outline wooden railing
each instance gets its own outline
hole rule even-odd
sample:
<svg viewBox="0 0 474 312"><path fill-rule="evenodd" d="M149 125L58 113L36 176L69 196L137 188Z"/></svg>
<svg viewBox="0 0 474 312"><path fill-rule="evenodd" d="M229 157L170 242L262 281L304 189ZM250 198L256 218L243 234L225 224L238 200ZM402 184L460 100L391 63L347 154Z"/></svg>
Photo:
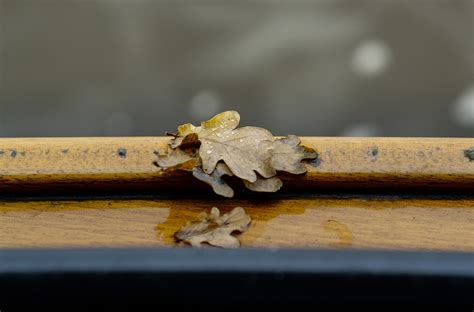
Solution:
<svg viewBox="0 0 474 312"><path fill-rule="evenodd" d="M216 205L224 212L238 206L242 206L253 219L252 227L241 237L243 247L299 247L324 248L429 249L474 251L474 139L434 138L343 138L303 137L302 143L318 151L318 158L307 164L308 173L301 176L283 176L284 186L280 193L260 194L238 191L232 200L215 196L207 185L193 178L188 172L162 171L154 164L158 152L164 149L169 138L157 137L131 137L125 138L18 138L0 139L0 247L174 246L172 235L182 224Z"/></svg>
<svg viewBox="0 0 474 312"><path fill-rule="evenodd" d="M169 137L129 137L127 138L44 138L0 139L0 192L18 190L24 193L33 190L37 187L56 191L55 187L64 188L68 185L90 187L96 191L100 187L111 189L124 186L128 189L159 188L166 189L170 186L189 190L206 187L200 183L186 183L193 181L189 174L178 171L161 171L154 163L160 150L164 152ZM339 189L364 187L372 189L412 188L447 190L465 190L474 191L474 139L406 138L354 138L306 137L301 139L303 144L316 150L319 158L307 164L307 175L285 177L284 189L314 190L330 187Z"/></svg>

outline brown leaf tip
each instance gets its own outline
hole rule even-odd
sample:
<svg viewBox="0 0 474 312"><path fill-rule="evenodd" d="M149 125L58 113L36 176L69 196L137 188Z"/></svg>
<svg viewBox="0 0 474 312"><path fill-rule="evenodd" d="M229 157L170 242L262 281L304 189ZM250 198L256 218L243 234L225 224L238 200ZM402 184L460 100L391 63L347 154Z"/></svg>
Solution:
<svg viewBox="0 0 474 312"><path fill-rule="evenodd" d="M178 127L178 131L169 142L167 154L159 156L157 165L165 170L183 170L192 171L196 178L210 185L216 193L225 197L233 197L234 191L221 177L225 175L240 178L248 189L258 192L277 192L282 186L282 182L277 175L279 171L295 174L302 174L306 172L306 166L302 161L306 159L315 159L317 155L315 151L300 145L300 139L296 136L292 135L282 138L276 138L266 129L255 127L247 127L237 128L240 121L240 115L235 111L227 111L217 115L198 126L190 124L185 124Z"/></svg>
<svg viewBox="0 0 474 312"><path fill-rule="evenodd" d="M225 214L221 216L218 208L213 207L208 215L207 213L203 212L199 215L197 220L192 222L188 222L178 231L174 234L176 241L183 241L193 246L198 248L202 247L202 243L207 243L213 246L225 248L236 248L240 247L240 240L231 234L238 232L242 233L248 230L252 219L246 213L242 207L237 207Z"/></svg>

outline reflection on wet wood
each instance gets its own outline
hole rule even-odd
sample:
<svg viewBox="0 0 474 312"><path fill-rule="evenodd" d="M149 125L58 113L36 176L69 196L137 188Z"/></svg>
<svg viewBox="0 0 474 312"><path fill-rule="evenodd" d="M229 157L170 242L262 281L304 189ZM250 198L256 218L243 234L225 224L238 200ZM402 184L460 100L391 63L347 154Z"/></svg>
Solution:
<svg viewBox="0 0 474 312"><path fill-rule="evenodd" d="M474 199L454 199L450 200L374 198L369 199L301 198L293 198L221 200L214 198L195 200L188 199L128 200L48 201L14 202L0 202L0 247L86 247L109 246L174 246L172 235L185 221L195 219L200 212L216 205L224 213L236 206L242 206L253 219L251 228L240 237L243 247L296 247L349 248L407 249L461 250L474 251Z"/></svg>
<svg viewBox="0 0 474 312"><path fill-rule="evenodd" d="M339 241L333 244L335 246L347 247L352 245L353 243L353 235L347 225L336 220L328 220L322 223L323 227L323 229L330 232L334 232L337 236L339 240Z"/></svg>

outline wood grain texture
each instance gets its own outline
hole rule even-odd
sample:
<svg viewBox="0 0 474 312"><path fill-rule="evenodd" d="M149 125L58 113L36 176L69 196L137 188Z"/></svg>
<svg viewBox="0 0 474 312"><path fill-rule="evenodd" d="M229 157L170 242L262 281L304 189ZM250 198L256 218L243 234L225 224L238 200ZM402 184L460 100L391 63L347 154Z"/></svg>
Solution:
<svg viewBox="0 0 474 312"><path fill-rule="evenodd" d="M140 190L151 189L167 191L172 190L179 186L181 191L188 189L208 189L207 185L193 179L189 173L178 171L162 171L154 165L158 152L164 151L169 137L128 137L126 138L8 138L0 139L0 193L12 191L23 193L31 190L42 191L58 191L65 188L76 190L91 188L96 192L101 189L135 189ZM304 145L315 149L319 155L318 159L307 164L308 174L301 176L287 175L283 177L285 189L311 190L328 187L340 188L430 188L464 190L474 191L474 139L434 138L353 138L305 137L301 140Z"/></svg>
<svg viewBox="0 0 474 312"><path fill-rule="evenodd" d="M474 139L394 138L326 138L310 137L302 138L303 144L316 150L319 158L307 164L307 175L283 175L283 194L248 196L239 192L236 199L222 199L215 196L207 185L194 179L188 172L174 171L162 171L154 165L158 152L164 150L169 138L157 137L135 137L131 138L24 138L0 139L0 207L0 247L77 247L120 246L174 246L172 235L186 221L195 219L200 212L216 206L225 212L237 206L243 206L253 219L251 229L241 237L244 247L370 248L383 249L422 249L474 251L474 160L471 153L474 149ZM156 190L165 194L160 199L84 200L58 200L59 196L67 198L66 191L75 194L88 189L90 195L98 195L101 191L112 192L114 196L131 192L136 197L146 190ZM338 197L334 194L346 188L392 191L393 197L380 197L357 191L355 197ZM438 199L420 196L399 196L404 188L415 194L420 189L429 189L445 195ZM35 193L52 196L54 200L27 201L27 195ZM21 201L8 201L9 192L16 195ZM462 191L463 196L451 196L449 190ZM325 188L337 189L320 195Z"/></svg>
<svg viewBox="0 0 474 312"><path fill-rule="evenodd" d="M277 248L281 247L398 249L409 250L447 250L474 251L474 199L400 199L378 197L369 199L353 198L284 198L278 196L272 199L254 199L224 200L215 198L199 199L115 200L0 202L0 247L66 247L171 246L175 244L172 236L186 221L195 219L199 213L217 205L224 213L236 206L242 206L252 218L251 228L240 237L243 247Z"/></svg>

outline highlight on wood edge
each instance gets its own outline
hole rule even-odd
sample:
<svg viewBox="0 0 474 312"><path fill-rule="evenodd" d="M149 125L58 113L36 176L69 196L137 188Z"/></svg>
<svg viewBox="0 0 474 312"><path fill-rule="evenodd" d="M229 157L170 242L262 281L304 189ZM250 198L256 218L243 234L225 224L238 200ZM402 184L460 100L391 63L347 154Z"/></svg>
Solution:
<svg viewBox="0 0 474 312"><path fill-rule="evenodd" d="M325 186L344 187L409 187L460 189L474 189L474 138L354 138L332 137L302 137L302 144L316 150L319 158L307 164L308 173L304 175L283 177L285 188L308 188ZM25 190L39 186L62 187L92 184L96 187L131 186L143 187L149 185L164 187L182 182L195 181L184 172L164 172L154 165L158 153L166 148L169 137L98 137L95 138L0 138L0 191L20 189ZM207 187L197 182L186 186L201 189Z"/></svg>

